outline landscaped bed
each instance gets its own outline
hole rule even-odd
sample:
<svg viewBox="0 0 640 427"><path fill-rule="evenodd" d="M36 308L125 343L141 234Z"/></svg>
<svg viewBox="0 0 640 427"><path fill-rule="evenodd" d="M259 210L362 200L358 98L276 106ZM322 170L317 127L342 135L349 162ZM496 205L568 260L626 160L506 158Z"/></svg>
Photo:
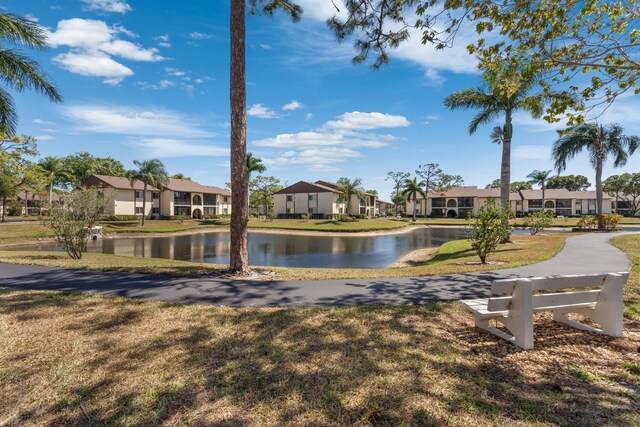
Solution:
<svg viewBox="0 0 640 427"><path fill-rule="evenodd" d="M627 305L625 338L605 337L554 323L545 314L536 318L536 348L526 352L474 327L471 317L456 302L417 306L304 309L239 309L181 305L64 293L0 289L0 425L454 425L585 425L640 425L640 236L616 236L613 242L632 256L633 269L625 295Z"/></svg>
<svg viewBox="0 0 640 427"><path fill-rule="evenodd" d="M550 258L560 250L568 233L550 233L546 235L514 235L512 243L499 246L498 251L489 258L493 261L501 261L501 264L477 265L478 259L467 240L459 240L448 242L441 246L432 258L423 262L416 262L411 267L376 269L297 268L269 267L254 267L257 271L270 274L263 276L268 279L289 280L401 277L483 271L499 268L510 268L541 261ZM93 253L86 253L81 260L72 260L64 252L24 251L14 251L0 250L0 263L26 264L97 270L125 271L139 273L151 273L184 276L216 275L222 272L227 266L154 258L145 258Z"/></svg>

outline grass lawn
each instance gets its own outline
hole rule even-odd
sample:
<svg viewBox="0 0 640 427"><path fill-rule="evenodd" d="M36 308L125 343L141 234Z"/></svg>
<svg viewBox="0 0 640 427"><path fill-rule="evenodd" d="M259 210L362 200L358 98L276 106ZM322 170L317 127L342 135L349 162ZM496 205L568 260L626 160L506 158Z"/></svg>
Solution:
<svg viewBox="0 0 640 427"><path fill-rule="evenodd" d="M421 224L425 224L435 226L439 225L442 226L464 226L466 223L466 219L462 218L418 218L416 223ZM553 222L553 227L568 228L576 227L578 222L579 218L555 218ZM620 220L620 224L633 225L640 225L640 217L628 218L625 217ZM516 218L511 220L512 226L524 227L524 218Z"/></svg>
<svg viewBox="0 0 640 427"><path fill-rule="evenodd" d="M403 228L411 224L407 221L381 218L379 219L372 219L360 220L356 222L344 222L329 220L287 220L283 219L271 220L264 220L252 219L249 223L249 228L272 229L309 231L338 232L350 232L381 231L390 230Z"/></svg>
<svg viewBox="0 0 640 427"><path fill-rule="evenodd" d="M457 303L441 303L418 306L273 309L269 308L245 309L187 306L58 292L17 291L0 287L0 425L145 425L252 425L259 426L358 425L367 426L400 425L501 426L505 425L624 426L640 425L640 332L637 305L640 287L640 237L624 235L615 242L635 259L632 275L625 297L630 308L624 338L611 338L569 328L544 314L536 317L536 349L524 352L492 335L473 328L472 317Z"/></svg>
<svg viewBox="0 0 640 427"><path fill-rule="evenodd" d="M429 261L418 263L410 267L377 269L300 268L268 267L255 267L260 271L271 271L275 273L274 279L283 280L403 277L491 270L499 268L509 268L541 261L550 258L560 250L568 233L551 233L533 236L527 235L515 235L512 244L501 245L496 253L489 257L489 260L505 262L499 265L464 265L479 260L466 240L458 240L445 243ZM227 266L154 258L139 258L106 254L86 253L81 260L72 260L65 253L59 252L17 251L0 250L0 263L39 265L96 270L104 270L167 274L179 276L195 276L221 272Z"/></svg>

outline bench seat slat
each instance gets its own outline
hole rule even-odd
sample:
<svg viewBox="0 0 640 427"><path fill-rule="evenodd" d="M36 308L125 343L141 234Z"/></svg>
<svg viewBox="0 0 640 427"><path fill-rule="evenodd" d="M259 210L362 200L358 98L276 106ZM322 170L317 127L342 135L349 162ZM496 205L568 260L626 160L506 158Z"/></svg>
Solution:
<svg viewBox="0 0 640 427"><path fill-rule="evenodd" d="M549 290L549 291L565 289L591 287L602 287L607 274L588 274L586 275L547 276L541 277L534 277L526 279L532 282L534 292L537 291ZM497 280L493 282L491 292L495 295L508 295L512 294L518 279L509 279Z"/></svg>
<svg viewBox="0 0 640 427"><path fill-rule="evenodd" d="M551 307L590 304L596 303L600 294L600 290L591 290L587 291L569 292L557 293L541 294L533 295L533 299L532 304L533 308L538 310L543 309L551 309Z"/></svg>

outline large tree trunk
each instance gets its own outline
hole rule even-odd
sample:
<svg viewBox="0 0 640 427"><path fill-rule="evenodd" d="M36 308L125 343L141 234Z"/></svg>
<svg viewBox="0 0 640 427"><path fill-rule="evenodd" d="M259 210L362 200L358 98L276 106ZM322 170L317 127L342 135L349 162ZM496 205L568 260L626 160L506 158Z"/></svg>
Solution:
<svg viewBox="0 0 640 427"><path fill-rule="evenodd" d="M248 219L248 170L246 158L246 86L245 63L245 0L231 0L230 33L230 98L231 122L230 159L231 173L232 207L230 238L230 272L241 275L249 275L247 227Z"/></svg>
<svg viewBox="0 0 640 427"><path fill-rule="evenodd" d="M543 180L542 183L542 212L545 212L545 184Z"/></svg>
<svg viewBox="0 0 640 427"><path fill-rule="evenodd" d="M501 205L503 209L510 211L510 169L511 157L510 159L511 150L512 130L511 115L511 111L506 111L504 131L503 134L501 172L501 180L500 189ZM508 242L509 238L507 237L502 243ZM508 217L505 215L505 221L508 221Z"/></svg>
<svg viewBox="0 0 640 427"><path fill-rule="evenodd" d="M143 188L143 213L141 223L142 227L143 226L145 225L146 207L146 196L147 188L147 184L145 181Z"/></svg>
<svg viewBox="0 0 640 427"><path fill-rule="evenodd" d="M395 210L395 214L396 218L398 215L399 203L399 188L400 187L396 186Z"/></svg>
<svg viewBox="0 0 640 427"><path fill-rule="evenodd" d="M53 179L50 183L49 190L49 211L51 210L52 206L52 201L53 183Z"/></svg>
<svg viewBox="0 0 640 427"><path fill-rule="evenodd" d="M417 221L416 220L416 201L417 195L414 195L413 202L413 222Z"/></svg>
<svg viewBox="0 0 640 427"><path fill-rule="evenodd" d="M596 162L596 213L599 215L598 220L598 228L600 229L604 228L604 222L602 217L603 209L603 195L602 180L603 160L603 156L598 155Z"/></svg>

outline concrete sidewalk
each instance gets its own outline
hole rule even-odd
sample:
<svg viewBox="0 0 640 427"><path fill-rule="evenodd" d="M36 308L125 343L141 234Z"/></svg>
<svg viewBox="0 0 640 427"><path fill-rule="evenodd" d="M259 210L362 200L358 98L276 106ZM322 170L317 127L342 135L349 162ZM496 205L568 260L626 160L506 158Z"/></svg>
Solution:
<svg viewBox="0 0 640 427"><path fill-rule="evenodd" d="M608 243L611 238L620 234L591 233L568 238L563 249L553 258L547 261L518 268L478 273L402 278L307 281L268 281L232 280L209 278L178 278L160 275L147 275L113 272L102 272L19 265L0 264L0 285L20 289L77 291L105 295L184 303L229 306L321 306L366 304L377 305L413 304L435 301L467 299L487 296L492 280L506 277L569 274L580 274L627 271L630 267L628 259L624 253Z"/></svg>

